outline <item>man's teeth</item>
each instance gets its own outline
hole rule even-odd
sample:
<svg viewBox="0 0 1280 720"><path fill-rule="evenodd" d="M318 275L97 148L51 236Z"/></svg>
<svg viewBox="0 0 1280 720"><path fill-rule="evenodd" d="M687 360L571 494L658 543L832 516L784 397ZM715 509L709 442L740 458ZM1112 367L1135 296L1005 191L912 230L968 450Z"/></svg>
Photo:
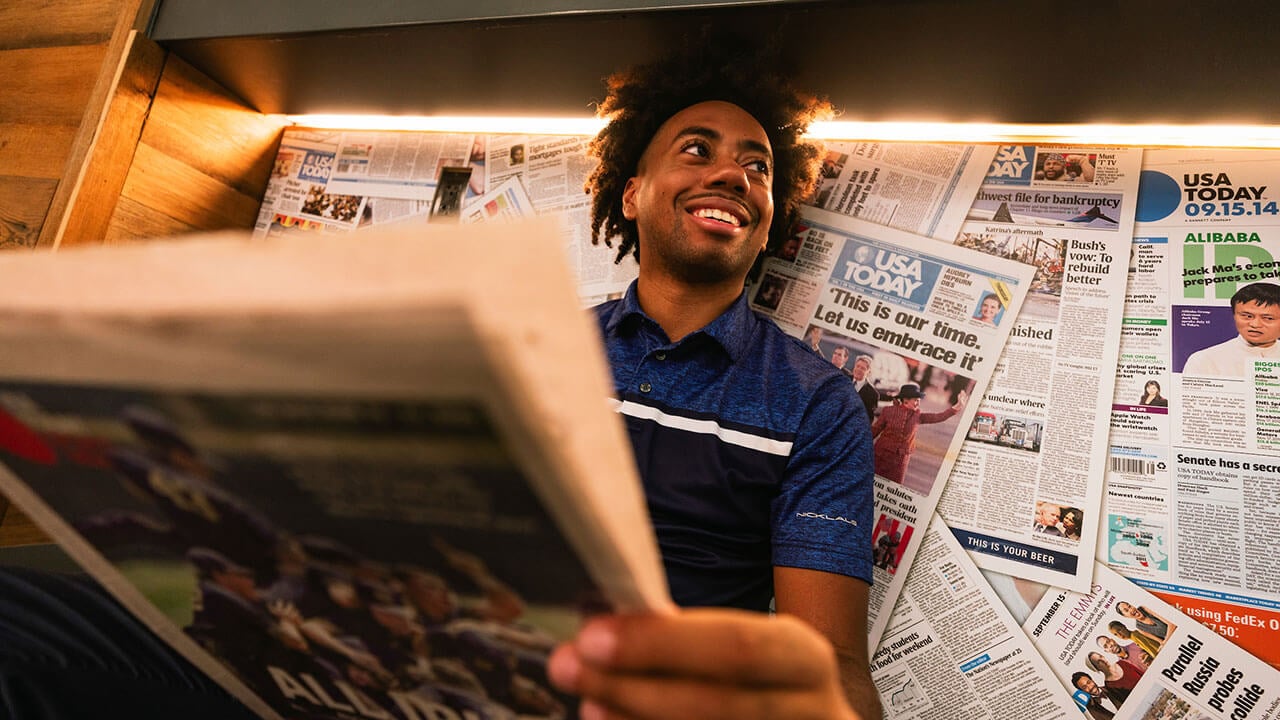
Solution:
<svg viewBox="0 0 1280 720"><path fill-rule="evenodd" d="M730 224L736 227L740 225L739 220L730 213L718 209L708 208L703 208L695 211L693 214L698 217L711 219Z"/></svg>

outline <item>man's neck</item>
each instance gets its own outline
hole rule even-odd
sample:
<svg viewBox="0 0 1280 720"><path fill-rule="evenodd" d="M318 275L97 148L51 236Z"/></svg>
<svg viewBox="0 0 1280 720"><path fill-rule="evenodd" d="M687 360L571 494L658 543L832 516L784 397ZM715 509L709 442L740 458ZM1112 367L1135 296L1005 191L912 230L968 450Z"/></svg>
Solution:
<svg viewBox="0 0 1280 720"><path fill-rule="evenodd" d="M723 283L710 285L691 285L662 277L654 279L641 272L637 282L637 298L641 308L647 315L659 324L672 342L676 342L689 334L700 330L722 314L733 304L742 291L742 284Z"/></svg>

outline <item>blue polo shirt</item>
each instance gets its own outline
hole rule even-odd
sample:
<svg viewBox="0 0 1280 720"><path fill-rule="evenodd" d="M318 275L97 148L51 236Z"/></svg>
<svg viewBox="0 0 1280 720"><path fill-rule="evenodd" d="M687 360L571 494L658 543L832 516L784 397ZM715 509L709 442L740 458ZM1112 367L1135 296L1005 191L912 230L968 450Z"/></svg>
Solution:
<svg viewBox="0 0 1280 720"><path fill-rule="evenodd" d="M724 313L701 330L672 343L658 324L639 309L634 282L624 297L596 308L614 378L619 410L625 417L673 597L678 604L767 610L773 595L772 567L796 567L847 575L871 582L873 483L872 444L864 406L846 375L748 307L745 293Z"/></svg>

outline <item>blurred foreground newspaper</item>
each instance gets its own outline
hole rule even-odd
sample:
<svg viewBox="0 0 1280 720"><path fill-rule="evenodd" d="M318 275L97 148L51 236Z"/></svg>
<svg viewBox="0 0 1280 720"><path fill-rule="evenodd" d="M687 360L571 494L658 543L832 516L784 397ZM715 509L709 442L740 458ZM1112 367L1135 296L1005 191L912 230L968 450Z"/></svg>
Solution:
<svg viewBox="0 0 1280 720"><path fill-rule="evenodd" d="M623 427L607 405L608 375L592 324L579 308L557 228L545 222L526 226L442 226L348 238L309 234L256 242L226 237L0 258L0 277L8 292L0 353L0 488L148 626L266 718L562 717L573 704L544 685L547 651L594 608L662 608L670 601Z"/></svg>
<svg viewBox="0 0 1280 720"><path fill-rule="evenodd" d="M1254 657L1099 563L1095 567L1093 589L1086 595L1063 591L1046 593L1023 627L1044 657L1087 715L1095 720L1142 718L1193 720L1265 720L1280 717L1280 672Z"/></svg>

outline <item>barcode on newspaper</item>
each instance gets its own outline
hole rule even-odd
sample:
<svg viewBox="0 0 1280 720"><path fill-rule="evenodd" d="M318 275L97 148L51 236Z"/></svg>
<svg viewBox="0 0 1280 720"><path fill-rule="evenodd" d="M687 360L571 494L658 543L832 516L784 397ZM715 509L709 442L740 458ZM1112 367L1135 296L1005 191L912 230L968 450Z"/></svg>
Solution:
<svg viewBox="0 0 1280 720"><path fill-rule="evenodd" d="M1132 458L1116 457L1110 457L1110 471L1149 476L1155 475L1155 463L1152 461Z"/></svg>

